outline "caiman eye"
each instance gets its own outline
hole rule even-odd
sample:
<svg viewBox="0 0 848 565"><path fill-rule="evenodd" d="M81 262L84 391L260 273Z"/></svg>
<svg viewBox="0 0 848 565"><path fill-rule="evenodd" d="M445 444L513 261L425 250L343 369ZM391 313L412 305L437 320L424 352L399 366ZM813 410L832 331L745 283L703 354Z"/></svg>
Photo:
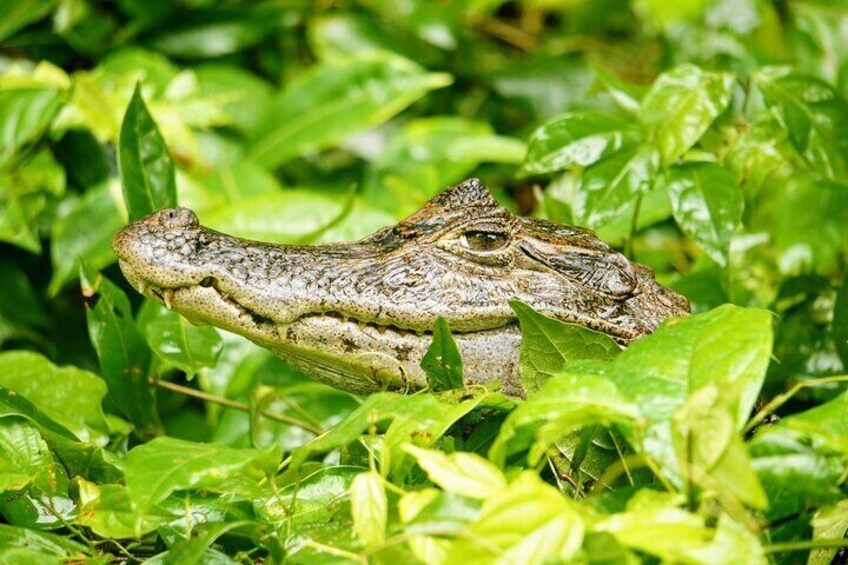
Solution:
<svg viewBox="0 0 848 565"><path fill-rule="evenodd" d="M507 245L508 239L506 235L498 232L480 231L471 230L464 233L460 238L461 245L469 250L481 252L488 252L495 251Z"/></svg>

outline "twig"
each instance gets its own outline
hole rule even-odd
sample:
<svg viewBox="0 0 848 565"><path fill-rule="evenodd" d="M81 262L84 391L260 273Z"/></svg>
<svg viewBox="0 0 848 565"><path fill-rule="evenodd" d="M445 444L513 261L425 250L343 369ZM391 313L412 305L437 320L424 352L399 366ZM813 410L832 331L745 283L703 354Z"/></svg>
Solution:
<svg viewBox="0 0 848 565"><path fill-rule="evenodd" d="M798 541L770 544L763 547L764 552L768 553L772 553L792 551L801 551L822 548L833 548L848 547L848 539L842 538L837 539L825 539Z"/></svg>
<svg viewBox="0 0 848 565"><path fill-rule="evenodd" d="M848 381L848 375L836 375L838 376L823 377L799 382L794 385L787 391L776 396L768 403L753 417L749 421L745 427L744 433L748 434L761 423L765 420L768 415L772 413L804 388L839 382L844 382Z"/></svg>
<svg viewBox="0 0 848 565"><path fill-rule="evenodd" d="M161 388L196 398L230 408L246 412L250 412L250 407L248 404L232 400L227 398L214 395L167 381L156 379L152 383ZM324 431L321 427L289 416L262 411L260 415L269 419L299 427L317 435L322 435Z"/></svg>

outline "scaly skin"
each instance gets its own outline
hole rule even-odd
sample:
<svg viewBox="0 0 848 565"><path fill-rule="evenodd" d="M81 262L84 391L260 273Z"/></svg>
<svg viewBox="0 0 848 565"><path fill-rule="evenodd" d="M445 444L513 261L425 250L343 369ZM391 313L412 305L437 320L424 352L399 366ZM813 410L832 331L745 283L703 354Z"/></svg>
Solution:
<svg viewBox="0 0 848 565"><path fill-rule="evenodd" d="M515 298L552 317L607 333L623 345L654 330L665 318L689 313L687 300L656 283L651 269L629 261L586 230L513 215L499 206L479 180L471 179L442 193L404 221L354 243L307 246L274 245L235 238L201 227L194 213L184 208L162 210L122 229L112 242L127 280L143 294L164 302L194 323L211 324L247 337L320 380L338 388L362 393L384 389L413 391L426 385L426 378L418 364L432 341L431 331L439 315L446 319L463 356L466 384L500 381L506 394L521 395L518 367L520 331L508 301Z"/></svg>

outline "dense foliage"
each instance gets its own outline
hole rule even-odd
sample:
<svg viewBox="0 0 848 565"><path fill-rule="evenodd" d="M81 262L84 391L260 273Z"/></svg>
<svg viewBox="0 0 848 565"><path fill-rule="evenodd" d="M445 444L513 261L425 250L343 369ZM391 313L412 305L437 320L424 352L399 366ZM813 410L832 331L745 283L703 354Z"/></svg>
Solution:
<svg viewBox="0 0 848 565"><path fill-rule="evenodd" d="M294 562L577 563L830 563L848 528L848 393L844 392L848 359L848 4L842 1L695 0L353 1L0 0L0 516L0 562L11 563L151 561L165 563ZM208 226L246 237L281 242L323 242L357 238L406 215L444 187L474 174L496 189L500 201L520 212L592 228L690 299L696 315L669 323L623 352L603 336L557 322L514 302L524 335L521 364L526 400L506 398L495 389L457 388L461 364L447 328L440 325L428 363L432 392L357 397L316 384L242 338L195 326L130 290L114 263L110 238L126 221L175 202L191 207Z"/></svg>

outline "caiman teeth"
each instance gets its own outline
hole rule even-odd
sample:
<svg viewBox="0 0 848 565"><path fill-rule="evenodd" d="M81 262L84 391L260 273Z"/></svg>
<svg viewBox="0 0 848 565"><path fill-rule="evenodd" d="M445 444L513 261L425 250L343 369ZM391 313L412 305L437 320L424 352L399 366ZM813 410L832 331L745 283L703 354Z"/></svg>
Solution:
<svg viewBox="0 0 848 565"><path fill-rule="evenodd" d="M167 309L172 309L174 296L174 290L165 288L161 291L163 302Z"/></svg>

